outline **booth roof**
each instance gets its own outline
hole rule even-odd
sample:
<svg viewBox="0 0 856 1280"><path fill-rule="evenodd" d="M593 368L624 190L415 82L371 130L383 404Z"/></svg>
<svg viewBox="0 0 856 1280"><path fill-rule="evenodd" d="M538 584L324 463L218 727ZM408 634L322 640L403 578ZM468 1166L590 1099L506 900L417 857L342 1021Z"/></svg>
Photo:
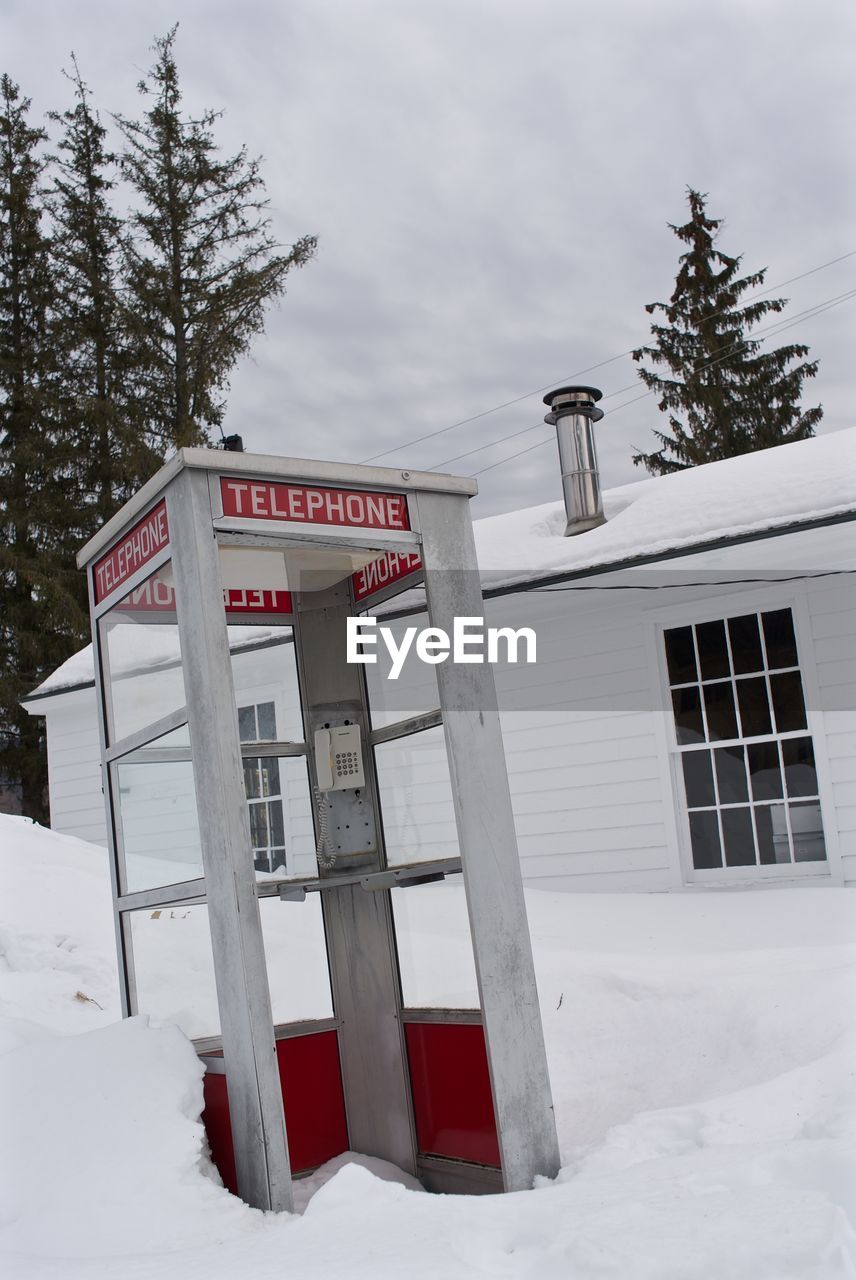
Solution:
<svg viewBox="0 0 856 1280"><path fill-rule="evenodd" d="M714 543L787 530L792 527L856 514L856 427L604 491L605 525L573 537L564 537L566 518L562 502L553 502L474 521L479 565L493 584L504 580L518 584L552 575L611 570L643 557L669 558L669 554ZM93 683L92 646L87 646L55 670L29 697L34 698ZM232 631L233 646L261 642L282 633L280 628L244 627Z"/></svg>

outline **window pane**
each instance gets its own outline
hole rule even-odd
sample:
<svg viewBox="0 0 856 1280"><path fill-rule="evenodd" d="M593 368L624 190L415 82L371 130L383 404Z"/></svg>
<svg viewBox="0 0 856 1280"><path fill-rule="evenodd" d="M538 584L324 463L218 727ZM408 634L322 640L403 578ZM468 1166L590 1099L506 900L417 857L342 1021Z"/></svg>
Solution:
<svg viewBox="0 0 856 1280"><path fill-rule="evenodd" d="M744 758L744 748L740 746L731 746L717 749L714 753L719 800L721 804L737 803L749 800L746 770Z"/></svg>
<svg viewBox="0 0 856 1280"><path fill-rule="evenodd" d="M665 641L669 680L672 685L688 683L698 680L692 632L692 627L683 627L665 631Z"/></svg>
<svg viewBox="0 0 856 1280"><path fill-rule="evenodd" d="M791 862L784 804L776 804L769 806L756 806L754 812L758 837L760 861L762 865L782 864Z"/></svg>
<svg viewBox="0 0 856 1280"><path fill-rule="evenodd" d="M439 726L375 747L375 757L383 820L387 859L391 866L458 856L459 850L451 784L443 727Z"/></svg>
<svg viewBox="0 0 856 1280"><path fill-rule="evenodd" d="M128 912L124 916L132 963L132 1011L178 1025L189 1038L219 1035L220 1027L207 905L198 904Z"/></svg>
<svg viewBox="0 0 856 1280"><path fill-rule="evenodd" d="M703 686L709 737L711 741L737 738L738 733L732 686L730 682Z"/></svg>
<svg viewBox="0 0 856 1280"><path fill-rule="evenodd" d="M772 732L766 681L762 678L737 680L736 684L743 737L763 736Z"/></svg>
<svg viewBox="0 0 856 1280"><path fill-rule="evenodd" d="M438 883L391 889L390 896L393 910L404 1006L408 1007L479 1008L480 1004L465 895L461 876L456 875Z"/></svg>
<svg viewBox="0 0 856 1280"><path fill-rule="evenodd" d="M276 741L276 727L275 706L274 702L266 702L259 705L257 709L259 739L266 741Z"/></svg>
<svg viewBox="0 0 856 1280"><path fill-rule="evenodd" d="M273 800L268 804L269 821L271 836L271 843L274 848L283 848L285 843L284 834L283 813L281 800Z"/></svg>
<svg viewBox="0 0 856 1280"><path fill-rule="evenodd" d="M724 621L718 621L700 624L696 628L696 632L702 680L705 680L728 676L730 674Z"/></svg>
<svg viewBox="0 0 856 1280"><path fill-rule="evenodd" d="M677 741L681 746L705 741L699 690L697 686L674 691L672 698L676 727Z"/></svg>
<svg viewBox="0 0 856 1280"><path fill-rule="evenodd" d="M333 1011L320 893L310 893L303 902L287 902L275 897L259 898L259 906L274 1024L330 1017Z"/></svg>
<svg viewBox="0 0 856 1280"><path fill-rule="evenodd" d="M247 706L238 708L239 732L239 736L242 743L255 742L258 738L256 724L255 708L252 706Z"/></svg>
<svg viewBox="0 0 856 1280"><path fill-rule="evenodd" d="M728 619L728 626L734 670L737 675L763 670L764 664L757 614Z"/></svg>
<svg viewBox="0 0 856 1280"><path fill-rule="evenodd" d="M714 805L715 799L710 755L708 751L683 752L682 761L688 808L693 808Z"/></svg>
<svg viewBox="0 0 856 1280"><path fill-rule="evenodd" d="M266 849L269 845L269 840L267 818L267 806L263 803L253 803L249 808L252 845L254 849L261 850Z"/></svg>
<svg viewBox="0 0 856 1280"><path fill-rule="evenodd" d="M802 802L791 805L789 810L794 848L794 858L796 862L822 861L826 859L826 854L820 807L818 802Z"/></svg>
<svg viewBox="0 0 856 1280"><path fill-rule="evenodd" d="M806 719L801 680L799 672L771 676L770 681L777 731L783 733L806 728Z"/></svg>
<svg viewBox="0 0 856 1280"><path fill-rule="evenodd" d="M782 798L783 790L778 747L776 742L752 743L747 748L747 757L753 797L756 801Z"/></svg>
<svg viewBox="0 0 856 1280"><path fill-rule="evenodd" d="M98 622L105 682L109 742L114 743L182 708L186 701L176 618L174 593L167 564L140 586L117 602Z"/></svg>
<svg viewBox="0 0 856 1280"><path fill-rule="evenodd" d="M812 741L810 737L795 739L787 739L782 742L782 750L786 783L789 796L816 796L818 792L817 774L815 765Z"/></svg>
<svg viewBox="0 0 856 1280"><path fill-rule="evenodd" d="M257 864L257 869L264 872L275 871L278 879L314 877L318 874L315 833L313 823L313 806L308 783L307 760L302 757L280 757L277 762L279 771L280 797L266 803L271 854L269 862Z"/></svg>
<svg viewBox="0 0 856 1280"><path fill-rule="evenodd" d="M277 757L266 757L259 761L261 773L262 787L262 794L266 796L278 796L280 792L279 771L279 761Z"/></svg>
<svg viewBox="0 0 856 1280"><path fill-rule="evenodd" d="M750 809L748 806L735 809L727 809L722 812L722 826L725 851L725 861L727 866L754 866L756 861Z"/></svg>
<svg viewBox="0 0 856 1280"><path fill-rule="evenodd" d="M767 653L767 663L769 669L796 666L798 661L791 609L787 609L764 613L763 618L764 635Z"/></svg>
<svg viewBox="0 0 856 1280"><path fill-rule="evenodd" d="M722 867L722 860L718 823L716 812L706 811L697 811L689 813L689 819L694 868L698 870Z"/></svg>
<svg viewBox="0 0 856 1280"><path fill-rule="evenodd" d="M193 767L189 759L146 759L156 754L159 744L164 753L189 751L185 748L170 748L163 745L175 739L170 733L121 759L112 766L114 803L123 857L120 861L120 884L123 892L130 893L155 888L201 877L203 872Z"/></svg>
<svg viewBox="0 0 856 1280"><path fill-rule="evenodd" d="M244 758L244 777L246 794L248 799L254 799L260 797L261 793L260 760L256 759L252 759Z"/></svg>

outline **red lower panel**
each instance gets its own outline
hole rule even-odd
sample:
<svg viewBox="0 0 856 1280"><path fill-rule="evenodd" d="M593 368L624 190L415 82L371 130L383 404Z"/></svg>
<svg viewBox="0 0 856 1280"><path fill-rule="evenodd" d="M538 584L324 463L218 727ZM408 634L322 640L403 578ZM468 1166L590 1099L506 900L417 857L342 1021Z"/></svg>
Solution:
<svg viewBox="0 0 856 1280"><path fill-rule="evenodd" d="M483 1030L480 1025L456 1023L410 1023L405 1028L419 1152L500 1167L500 1158Z"/></svg>
<svg viewBox="0 0 856 1280"><path fill-rule="evenodd" d="M314 1168L348 1149L348 1138L336 1032L332 1030L278 1040L276 1045L292 1171L296 1173ZM227 1188L236 1194L236 1181L226 1076L207 1073L204 1078L205 1107L202 1117L207 1133L213 1159Z"/></svg>

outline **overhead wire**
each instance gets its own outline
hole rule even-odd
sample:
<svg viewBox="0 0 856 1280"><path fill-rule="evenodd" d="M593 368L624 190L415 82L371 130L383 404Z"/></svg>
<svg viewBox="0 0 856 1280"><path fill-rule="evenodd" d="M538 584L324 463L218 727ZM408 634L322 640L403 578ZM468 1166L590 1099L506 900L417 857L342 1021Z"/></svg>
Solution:
<svg viewBox="0 0 856 1280"><path fill-rule="evenodd" d="M628 350L568 375L554 379L545 385L413 439L395 445L362 460L362 464L367 464L400 450L422 443L508 407L512 406L564 382L570 382L632 355L636 347ZM753 301L778 290L856 255L856 248L767 288L753 295ZM721 318L725 310L712 314L711 319Z"/></svg>
<svg viewBox="0 0 856 1280"><path fill-rule="evenodd" d="M777 322L763 336L759 334L728 349L723 354L699 367L700 373L727 358L747 342L764 341L771 337L777 336L796 324L820 314L856 297L856 288L806 310L795 317L789 318L786 323ZM536 443L476 470L469 475L475 477L524 455L550 442L554 438L552 433ZM640 394L609 409L607 416L611 416L636 403L656 393L656 389L648 389ZM622 394L618 391L609 395ZM629 386L621 390L630 390ZM526 430L535 429L531 427ZM497 441L490 443L501 443Z"/></svg>

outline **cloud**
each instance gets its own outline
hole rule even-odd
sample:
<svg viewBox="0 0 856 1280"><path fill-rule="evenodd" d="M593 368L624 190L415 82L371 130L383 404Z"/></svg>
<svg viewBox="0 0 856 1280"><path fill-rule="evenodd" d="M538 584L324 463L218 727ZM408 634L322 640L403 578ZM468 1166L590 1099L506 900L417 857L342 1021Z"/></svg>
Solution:
<svg viewBox="0 0 856 1280"><path fill-rule="evenodd" d="M276 233L286 243L309 231L319 234L319 258L291 280L286 298L270 312L266 334L234 375L227 428L240 431L250 449L360 460L610 358L646 340L645 303L671 293L679 248L665 223L683 221L686 183L710 192L710 211L727 217L723 248L744 255L747 270L768 265L770 285L855 247L848 129L855 105L849 55L856 33L856 11L847 1L823 0L807 8L792 0L720 1L707 6L611 0L585 11L562 0L352 0L256 0L250 3L34 3L6 5L0 28L7 66L40 112L68 98L59 70L73 47L103 109L136 110L135 82L149 64L151 39L180 18L178 53L187 106L223 107L222 144L262 154ZM784 340L807 340L822 369L805 400L826 405L825 430L850 425L849 368L856 302L792 330ZM484 475L477 509L483 513L560 496L555 447L550 443ZM429 466L540 421L541 395L388 457L398 465ZM640 478L629 460L634 447L649 447L658 415L652 397L607 416L598 431L605 485ZM856 285L856 258L793 287L794 310ZM626 357L586 377L608 393L636 381L635 366ZM527 446L526 436L461 461L467 472Z"/></svg>

